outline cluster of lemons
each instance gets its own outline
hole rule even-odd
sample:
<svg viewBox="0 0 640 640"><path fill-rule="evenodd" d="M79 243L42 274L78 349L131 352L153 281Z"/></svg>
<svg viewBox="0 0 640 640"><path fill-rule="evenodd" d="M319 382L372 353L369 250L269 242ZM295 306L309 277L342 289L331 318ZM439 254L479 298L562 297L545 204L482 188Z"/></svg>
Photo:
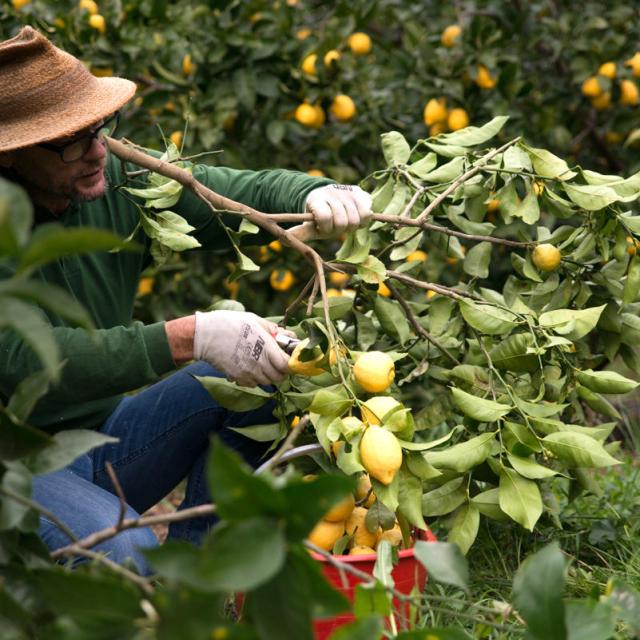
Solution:
<svg viewBox="0 0 640 640"><path fill-rule="evenodd" d="M448 131L454 131L467 127L470 123L468 112L464 108L458 107L448 110L446 97L430 98L423 109L423 121L429 128L430 135L435 136ZM495 88L497 82L485 65L478 63L474 82L480 89L487 90ZM443 31L440 39L443 46L451 49L457 45L462 34L462 29L460 25L454 24L446 27Z"/></svg>
<svg viewBox="0 0 640 640"><path fill-rule="evenodd" d="M297 106L293 114L296 121L308 128L320 128L326 123L326 114L320 103L306 100ZM348 94L337 94L333 99L328 110L335 120L345 123L353 119L357 114L357 109L354 101ZM370 36L361 32L354 32L347 38L346 45L353 55L360 56L368 54L372 48L372 42ZM311 78L317 78L318 53L310 53L303 59L300 68L305 75ZM337 65L343 54L338 49L331 49L323 57L323 65L330 69ZM297 32L298 39L305 39L311 33L307 28Z"/></svg>
<svg viewBox="0 0 640 640"><path fill-rule="evenodd" d="M359 445L360 460L366 472L359 476L356 495L350 495L327 512L310 533L309 540L326 551L332 551L337 542L345 536L349 536L348 545L350 555L373 554L380 540L387 540L394 546L402 546L403 538L398 521L389 531L376 527L373 531L366 526L367 510L376 500L371 483L371 477L384 485L389 485L402 465L403 453L399 442L393 431L401 430L406 424L407 417L402 404L390 395L377 395L386 393L395 379L395 367L393 359L386 353L378 351L368 351L357 356L350 372L358 387L368 394L375 394L360 406L360 418L351 415L342 419L350 431L362 433ZM325 354L320 351L310 360L300 361L301 352L310 344L306 338L296 348L289 359L289 368L295 375L314 376L326 373L320 363L326 360ZM329 365L333 366L348 355L345 351L330 349ZM336 459L346 445L345 441L338 440L332 443L332 451Z"/></svg>
<svg viewBox="0 0 640 640"><path fill-rule="evenodd" d="M617 64L611 60L600 65L596 75L590 76L583 81L581 88L582 94L590 100L592 105L596 110L601 111L608 109L612 106L612 100L611 87L618 74ZM629 106L636 106L640 101L640 95L636 82L630 78L622 78L619 83L619 104ZM624 62L624 66L630 67L632 77L640 77L640 52L636 52L633 57Z"/></svg>
<svg viewBox="0 0 640 640"><path fill-rule="evenodd" d="M102 34L106 33L106 22L104 16L99 13L99 8L97 4L94 0L79 0L78 6L80 10L85 10L88 14L88 25ZM31 0L11 0L12 5L16 10L20 10L24 7L30 4ZM56 18L55 25L60 28L64 28L66 24L62 18Z"/></svg>

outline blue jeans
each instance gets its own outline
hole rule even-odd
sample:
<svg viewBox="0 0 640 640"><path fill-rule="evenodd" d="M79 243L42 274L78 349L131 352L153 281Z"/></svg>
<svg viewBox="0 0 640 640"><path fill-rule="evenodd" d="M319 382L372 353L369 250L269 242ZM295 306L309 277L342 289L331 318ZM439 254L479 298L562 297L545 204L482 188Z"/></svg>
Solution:
<svg viewBox="0 0 640 640"><path fill-rule="evenodd" d="M128 504L126 518L134 518L151 507L172 491L181 480L188 477L185 496L179 510L211 501L206 481L206 463L210 436L215 433L255 468L271 444L257 442L226 428L273 422L273 403L268 403L255 410L237 413L221 407L191 374L201 376L222 376L203 361L186 367L135 395L125 397L99 430L103 433L119 438L119 442L100 447L80 457L64 469L34 478L33 499L52 512L80 538L115 524L118 520L120 504L105 468L107 461L112 465ZM151 571L144 557L138 550L157 546L157 539L149 528L126 530L95 547L117 563L132 561L140 573L149 575ZM171 523L169 537L199 543L215 520L213 516ZM42 516L38 533L50 550L70 544L68 537L51 521Z"/></svg>

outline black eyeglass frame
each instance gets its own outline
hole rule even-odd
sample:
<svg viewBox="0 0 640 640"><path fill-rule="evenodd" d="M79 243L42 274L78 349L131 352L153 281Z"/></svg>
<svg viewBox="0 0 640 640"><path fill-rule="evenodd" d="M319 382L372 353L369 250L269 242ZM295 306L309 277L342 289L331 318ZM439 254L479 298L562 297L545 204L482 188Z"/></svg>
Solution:
<svg viewBox="0 0 640 640"><path fill-rule="evenodd" d="M64 145L55 145L51 143L40 143L36 146L58 153L63 163L70 163L81 159L87 153L91 146L93 139L97 138L101 135L111 135L116 129L119 123L120 111L117 111L109 117L94 131L90 133ZM70 148L80 144L81 154L70 159L65 159L65 153Z"/></svg>

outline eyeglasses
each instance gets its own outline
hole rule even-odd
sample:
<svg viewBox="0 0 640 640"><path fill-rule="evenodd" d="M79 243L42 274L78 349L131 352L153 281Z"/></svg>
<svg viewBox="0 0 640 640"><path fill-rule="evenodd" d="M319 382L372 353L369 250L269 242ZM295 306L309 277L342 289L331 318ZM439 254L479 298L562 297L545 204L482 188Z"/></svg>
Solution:
<svg viewBox="0 0 640 640"><path fill-rule="evenodd" d="M41 143L36 146L38 146L58 153L64 163L70 163L79 160L87 153L95 139L101 136L111 136L115 131L118 125L120 113L117 110L113 115L108 118L94 131L90 133L64 145L56 145L49 143Z"/></svg>

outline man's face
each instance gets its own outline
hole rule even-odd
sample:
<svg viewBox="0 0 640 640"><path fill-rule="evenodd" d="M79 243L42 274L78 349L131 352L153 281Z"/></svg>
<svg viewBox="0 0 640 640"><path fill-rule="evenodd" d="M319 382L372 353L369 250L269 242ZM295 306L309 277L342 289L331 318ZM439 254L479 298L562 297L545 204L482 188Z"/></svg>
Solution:
<svg viewBox="0 0 640 640"><path fill-rule="evenodd" d="M60 154L50 149L34 146L13 152L9 154L9 165L20 177L23 185L29 192L33 200L55 212L63 211L73 201L88 201L101 197L106 189L105 167L107 154L104 141L99 137L92 139L90 146L82 157L72 162L63 162ZM50 144L61 147L90 134L101 125L102 120L97 123L70 136L50 141Z"/></svg>

